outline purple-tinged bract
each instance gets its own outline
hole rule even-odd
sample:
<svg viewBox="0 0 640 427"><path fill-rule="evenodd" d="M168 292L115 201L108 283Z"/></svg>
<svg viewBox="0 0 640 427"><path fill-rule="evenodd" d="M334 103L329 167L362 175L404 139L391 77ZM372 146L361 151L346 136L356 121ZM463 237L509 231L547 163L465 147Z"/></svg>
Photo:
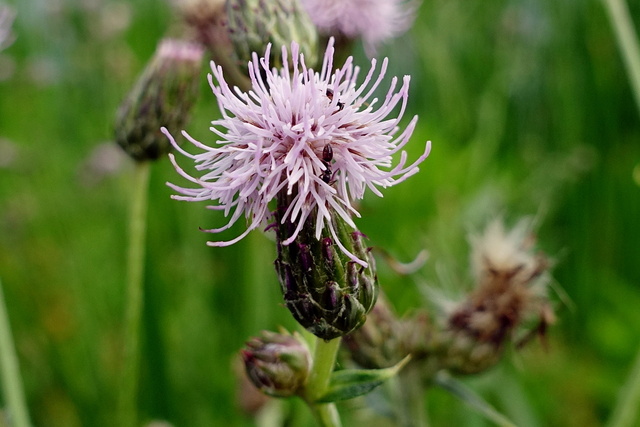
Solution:
<svg viewBox="0 0 640 427"><path fill-rule="evenodd" d="M252 88L248 93L229 86L224 78L222 68L213 63L209 81L223 117L212 122L211 130L219 139L210 146L196 140L183 131L184 136L203 152L191 154L180 148L168 132L163 130L178 150L195 161L197 170L203 173L200 177L192 176L183 170L171 155L175 168L181 175L195 184L195 189L168 184L181 195L172 196L178 200L216 202L212 209L222 210L231 219L225 226L207 231L216 233L228 229L244 214L248 223L247 230L234 240L209 242L210 246L227 246L239 241L252 230L269 223L272 215L268 204L282 191L289 195L290 205L278 217L282 224L287 221L298 225L281 244L286 245L293 242L308 218L313 220L316 240L320 238L326 226L342 251L361 264L367 264L353 255L340 243L332 219L332 212L355 229L352 216L360 216L352 202L362 198L367 188L381 197L380 188L386 188L401 182L418 171L418 166L429 154L430 142L426 143L424 153L413 164L407 164L407 154L403 149L415 128L417 117L413 118L403 131L398 126L407 105L409 76L405 76L399 88L397 78L393 78L383 99L374 98L374 92L380 85L387 69L387 59L378 71L375 58L362 84L356 83L360 70L349 57L341 69L333 69L333 42L331 38L319 72L307 67L296 43L291 43L291 56L286 47L282 48L282 69L271 68L268 61L270 45L262 58L254 53L249 69ZM328 143L331 147L332 159L328 160ZM397 153L400 159L394 166L393 157ZM397 116L392 113L400 106Z"/></svg>

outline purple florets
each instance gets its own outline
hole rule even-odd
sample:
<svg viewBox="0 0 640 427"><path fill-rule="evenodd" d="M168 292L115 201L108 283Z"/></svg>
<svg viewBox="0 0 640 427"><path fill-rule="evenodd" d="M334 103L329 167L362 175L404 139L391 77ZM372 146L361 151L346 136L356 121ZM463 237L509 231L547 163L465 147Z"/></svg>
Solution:
<svg viewBox="0 0 640 427"><path fill-rule="evenodd" d="M363 198L366 187L381 197L378 187L391 187L419 171L417 165L429 155L430 142L426 143L424 152L413 164L407 165L407 154L402 149L408 141L416 125L416 116L401 133L398 126L406 107L410 77L405 76L401 87L396 91L398 80L394 78L382 102L372 96L374 91L380 84L387 68L386 58L377 72L375 59L371 61L371 68L361 85L355 84L360 70L348 57L342 68L333 70L333 40L329 41L320 73L307 67L296 43L291 43L291 59L286 46L282 48L283 69L271 69L268 61L270 45L260 59L255 53L249 67L252 89L246 93L236 88L230 88L224 78L222 68L213 63L209 81L223 117L213 122L211 129L220 139L212 146L208 146L183 133L189 141L204 152L193 155L178 147L171 135L162 129L179 151L195 161L197 170L205 173L199 177L190 176L170 157L177 171L197 186L189 188L168 184L180 194L175 199L193 201L211 200L218 202L212 209L222 210L231 219L224 227L208 230L215 233L229 228L244 214L248 222L248 229L234 240L208 243L212 246L227 246L239 241L252 230L268 223L271 213L268 204L282 191L295 196L280 219L297 224L295 231L282 244L287 245L293 241L310 215L315 212L315 237L320 239L323 228L328 227L335 241L345 253L354 258L338 240L330 211L337 213L346 223L355 228L352 216L360 216L351 201ZM397 117L388 118L398 103L401 107ZM393 167L392 156L400 152L399 162Z"/></svg>

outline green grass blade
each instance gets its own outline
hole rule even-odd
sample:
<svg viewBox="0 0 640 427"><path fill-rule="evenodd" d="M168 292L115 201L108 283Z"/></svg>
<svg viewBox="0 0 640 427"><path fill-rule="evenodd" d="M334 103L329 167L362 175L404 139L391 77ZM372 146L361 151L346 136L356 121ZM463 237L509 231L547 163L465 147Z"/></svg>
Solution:
<svg viewBox="0 0 640 427"><path fill-rule="evenodd" d="M6 398L6 404L14 427L28 427L31 425L25 400L24 393L19 371L18 361L12 336L1 282L0 283L0 363L3 392Z"/></svg>
<svg viewBox="0 0 640 427"><path fill-rule="evenodd" d="M638 413L640 406L640 350L637 355L628 380L621 390L617 402L610 419L607 424L607 427L629 427L637 425Z"/></svg>
<svg viewBox="0 0 640 427"><path fill-rule="evenodd" d="M503 427L515 427L516 425L505 416L499 412L480 396L464 384L442 370L435 376L435 383L439 386L458 398L488 419L492 421L497 425Z"/></svg>

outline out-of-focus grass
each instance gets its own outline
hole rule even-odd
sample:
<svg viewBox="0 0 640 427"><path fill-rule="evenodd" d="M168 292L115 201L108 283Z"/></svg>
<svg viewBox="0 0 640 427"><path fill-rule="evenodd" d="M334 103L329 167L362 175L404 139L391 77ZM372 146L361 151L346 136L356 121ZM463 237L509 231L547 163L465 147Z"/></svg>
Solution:
<svg viewBox="0 0 640 427"><path fill-rule="evenodd" d="M433 151L420 173L379 199L371 194L362 204L360 225L371 241L406 261L424 247L432 254L428 265L412 279L399 278L380 261L381 284L401 312L423 300L427 284L452 295L464 288L468 279L465 235L494 214L537 216L540 221L539 246L558 257L554 275L575 308L559 304L559 324L552 329L550 351L542 351L539 344L509 356L503 366L468 382L522 426L596 426L606 420L640 343L639 183L632 180L632 171L640 162L640 122L605 13L598 1L503 1L424 0L413 31L380 53L390 56L393 75L412 74L410 112L421 116L410 150L416 157L424 140L433 140ZM166 3L146 0L134 2L17 2L16 43L2 54L0 63L10 75L0 82L0 268L32 417L39 426L111 425L118 384L128 193L131 169L126 159L115 173L102 175L86 161L98 144L110 141L113 112L172 19ZM224 250L205 247L206 235L196 230L220 225L224 219L200 205L172 201L165 181L181 182L164 159L153 166L150 205L140 409L144 419L166 419L177 425L251 425L235 406L232 358L245 339L262 329L294 325L281 301L273 268L274 246L260 234ZM434 425L483 425L481 420L445 393L435 390L427 398ZM218 112L203 75L203 96L189 128L196 137L209 138L207 127ZM638 6L632 4L632 16L640 16Z"/></svg>

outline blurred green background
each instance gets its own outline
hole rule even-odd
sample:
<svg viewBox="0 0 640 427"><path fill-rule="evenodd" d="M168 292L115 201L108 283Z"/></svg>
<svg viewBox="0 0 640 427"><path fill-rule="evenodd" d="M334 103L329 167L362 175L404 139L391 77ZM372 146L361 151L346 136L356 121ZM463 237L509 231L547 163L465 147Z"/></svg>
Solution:
<svg viewBox="0 0 640 427"><path fill-rule="evenodd" d="M607 421L640 344L640 119L604 7L598 0L424 0L411 32L380 48L379 55L390 57L392 75L412 74L410 113L421 117L409 151L415 158L429 138L434 148L418 174L380 199L371 194L362 202L359 226L374 244L407 261L425 247L431 255L427 265L411 278L400 277L379 259L380 282L400 313L428 303L429 289L453 296L469 285L467 234L498 214L512 223L523 215L537 218L539 247L554 257L559 321L551 330L548 351L536 342L521 352L509 351L500 367L465 381L521 426L599 426ZM132 165L111 142L114 112L175 17L167 1L14 0L16 41L0 55L0 271L32 420L36 426L112 426L119 378L125 268L126 229ZM258 233L230 248L207 248L208 236L197 229L223 225L224 219L201 204L174 202L165 181L183 183L165 158L153 166L150 193L140 410L143 420L164 419L177 426L252 426L252 421L237 408L233 359L245 340L263 329L294 325L282 302L272 262L276 255L271 241ZM427 405L434 426L489 424L441 390L429 392ZM219 112L202 72L202 96L188 128L197 139L213 141L207 127ZM640 2L631 1L631 16L640 18ZM367 59L358 49L356 62L367 68ZM287 403L300 414L307 410L296 403ZM221 237L237 236L242 224Z"/></svg>

